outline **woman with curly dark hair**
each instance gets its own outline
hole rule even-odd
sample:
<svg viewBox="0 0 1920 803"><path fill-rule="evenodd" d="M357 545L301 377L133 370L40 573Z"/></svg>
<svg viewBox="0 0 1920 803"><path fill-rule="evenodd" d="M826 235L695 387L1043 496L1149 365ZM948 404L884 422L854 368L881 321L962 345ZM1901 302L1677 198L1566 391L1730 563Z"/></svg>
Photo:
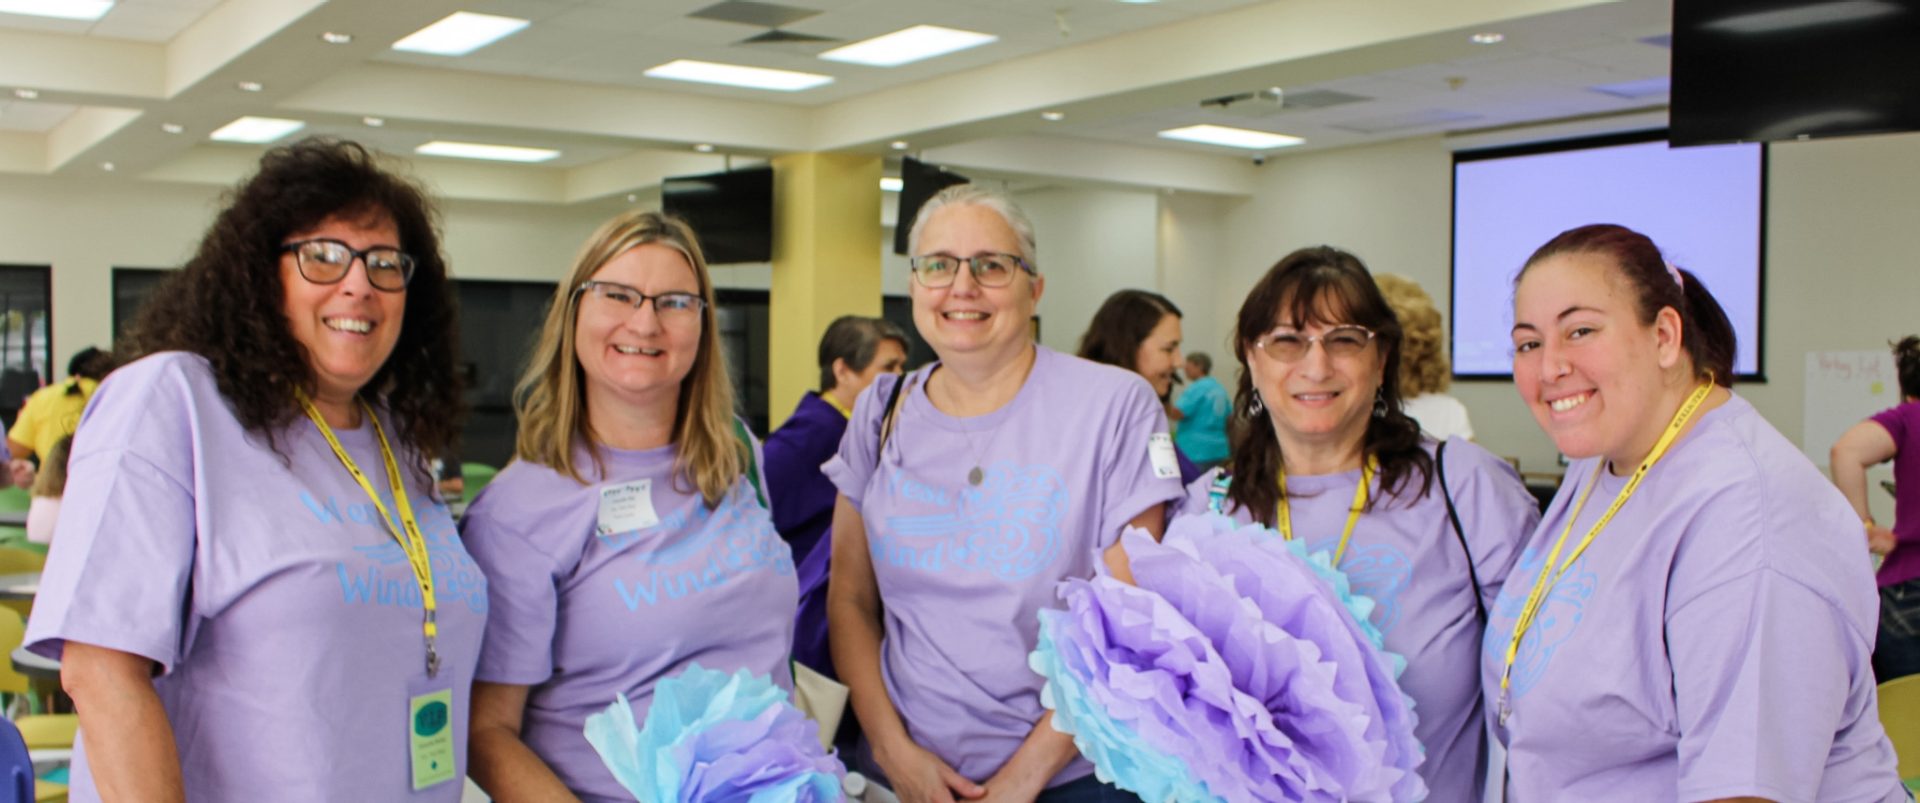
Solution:
<svg viewBox="0 0 1920 803"><path fill-rule="evenodd" d="M145 306L123 351L133 360L101 383L74 444L61 517L26 639L29 649L62 661L62 684L75 700L81 726L72 772L74 800L458 800L463 790L469 690L487 613L487 584L462 547L445 505L434 496L426 459L448 449L458 420L454 312L430 202L416 185L385 170L359 144L308 139L267 152L257 173L234 190L188 264Z"/></svg>
<svg viewBox="0 0 1920 803"><path fill-rule="evenodd" d="M1351 579L1353 592L1373 599L1370 621L1383 634L1384 648L1407 659L1399 687L1414 700L1418 721L1413 731L1427 751L1420 773L1434 801L1478 800L1484 783L1486 756L1477 656L1486 613L1540 512L1512 467L1485 450L1458 437L1441 443L1425 437L1402 409L1400 362L1406 352L1401 325L1367 268L1352 254L1326 245L1301 249L1284 257L1253 287L1240 309L1232 344L1241 366L1234 409L1246 415L1233 429L1229 474L1216 472L1190 485L1183 512L1207 508L1302 539L1310 552L1324 552Z"/></svg>

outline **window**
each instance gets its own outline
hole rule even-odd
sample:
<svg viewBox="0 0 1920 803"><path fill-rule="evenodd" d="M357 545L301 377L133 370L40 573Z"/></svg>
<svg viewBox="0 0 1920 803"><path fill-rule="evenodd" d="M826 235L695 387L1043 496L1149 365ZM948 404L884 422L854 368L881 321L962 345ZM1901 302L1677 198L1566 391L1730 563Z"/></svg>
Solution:
<svg viewBox="0 0 1920 803"><path fill-rule="evenodd" d="M147 298L174 271L167 269L115 267L112 271L112 338L117 344Z"/></svg>
<svg viewBox="0 0 1920 803"><path fill-rule="evenodd" d="M0 416L9 428L28 395L52 380L52 359L50 339L50 266L0 265Z"/></svg>

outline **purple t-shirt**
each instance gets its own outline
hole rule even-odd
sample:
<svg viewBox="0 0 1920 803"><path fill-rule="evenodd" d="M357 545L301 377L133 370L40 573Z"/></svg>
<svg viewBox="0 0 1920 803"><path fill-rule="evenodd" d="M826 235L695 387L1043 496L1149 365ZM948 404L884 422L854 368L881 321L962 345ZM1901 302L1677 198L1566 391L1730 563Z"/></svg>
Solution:
<svg viewBox="0 0 1920 803"><path fill-rule="evenodd" d="M1486 745L1477 657L1482 630L1468 569L1468 557L1452 528L1436 475L1431 491L1419 498L1419 476L1416 472L1393 499L1380 497L1377 476L1372 491L1373 508L1358 519L1339 568L1348 574L1354 592L1372 598L1377 605L1370 619L1383 633L1385 648L1408 659L1399 685L1415 702L1416 734L1427 753L1420 770L1434 801L1477 801L1485 782ZM1539 507L1510 465L1473 443L1454 438L1445 449L1448 484L1481 586L1482 601L1490 610L1506 576L1539 518ZM1357 469L1335 475L1287 476L1293 532L1313 551L1335 551L1362 471ZM1207 512L1216 470L1191 484L1179 511L1183 514ZM1248 510L1235 508L1228 499L1222 509L1241 523L1254 521ZM1424 446L1431 455L1438 443L1426 440Z"/></svg>
<svg viewBox="0 0 1920 803"><path fill-rule="evenodd" d="M729 672L744 668L791 689L789 654L798 592L791 555L744 475L716 508L709 510L692 484L672 473L675 447L637 451L605 450L603 474L596 474L583 446L575 458L588 482L584 485L543 465L516 460L501 471L470 507L462 523L467 545L492 582L492 608L476 678L485 682L530 686L521 738L582 800L631 802L633 796L618 783L583 735L585 720L626 694L637 720L644 723L656 682L678 674L690 663ZM610 532L600 532L603 490L643 499L651 512L608 519Z"/></svg>
<svg viewBox="0 0 1920 803"><path fill-rule="evenodd" d="M1005 764L1045 712L1038 695L1044 682L1026 663L1038 637L1038 610L1058 606L1056 587L1063 578L1092 576L1102 549L1114 542L1130 519L1180 494L1164 413L1149 385L1136 374L1038 347L1031 374L1014 399L996 412L960 419L936 410L926 396L926 380L937 364L912 373L883 456L875 453L885 401L896 379L884 375L860 395L839 453L823 469L861 514L885 616L881 667L887 689L912 738L968 778L983 783ZM1051 787L1092 773L1092 765L1078 757L1049 782ZM976 458L987 476L978 488L967 481Z"/></svg>
<svg viewBox="0 0 1920 803"><path fill-rule="evenodd" d="M1521 644L1512 674L1511 720L1495 731L1508 748L1509 801L1702 800L1753 795L1784 803L1904 801L1890 744L1880 724L1869 658L1877 626L1877 600L1864 551L1835 549L1838 538L1855 539L1860 527L1852 508L1824 476L1744 400L1737 396L1705 414L1651 471L1628 502L1554 586ZM1577 498L1604 460L1577 460L1500 596L1481 653L1489 711L1496 710L1504 655L1517 617ZM1627 479L1605 472L1574 525L1566 550L1572 549L1613 500Z"/></svg>
<svg viewBox="0 0 1920 803"><path fill-rule="evenodd" d="M488 610L487 580L464 551L445 506L407 468L414 462L395 444L434 566L441 666L437 682L452 691L452 728L458 765L455 779L413 794L407 730L409 683L425 678L421 598L402 547L381 523L375 507L304 415L277 432L284 458L236 421L202 357L163 352L118 369L93 397L74 444L63 509L25 639L34 652L58 659L66 640L101 646L153 659L163 670L154 682L175 736L188 800L255 801L268 789L277 801L384 800L459 801L465 772L468 694ZM393 511L374 428L364 425L335 433ZM75 742L72 800L97 800L82 739Z"/></svg>
<svg viewBox="0 0 1920 803"><path fill-rule="evenodd" d="M1894 528L1896 547L1887 557L1877 575L1878 585L1882 587L1898 584L1920 577L1920 400L1905 403L1877 414L1870 419L1881 425L1892 437L1896 445L1894 468L1896 494Z"/></svg>

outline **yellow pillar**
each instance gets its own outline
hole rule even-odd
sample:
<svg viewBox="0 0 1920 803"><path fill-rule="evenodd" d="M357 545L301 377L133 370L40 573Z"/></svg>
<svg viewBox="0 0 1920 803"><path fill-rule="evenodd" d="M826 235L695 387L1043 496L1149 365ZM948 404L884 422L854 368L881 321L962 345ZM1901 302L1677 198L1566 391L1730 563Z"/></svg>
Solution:
<svg viewBox="0 0 1920 803"><path fill-rule="evenodd" d="M806 391L818 387L817 345L828 324L843 314L879 316L882 308L880 218L882 158L878 156L802 152L774 158L775 225L770 299L769 402L770 426L779 427Z"/></svg>

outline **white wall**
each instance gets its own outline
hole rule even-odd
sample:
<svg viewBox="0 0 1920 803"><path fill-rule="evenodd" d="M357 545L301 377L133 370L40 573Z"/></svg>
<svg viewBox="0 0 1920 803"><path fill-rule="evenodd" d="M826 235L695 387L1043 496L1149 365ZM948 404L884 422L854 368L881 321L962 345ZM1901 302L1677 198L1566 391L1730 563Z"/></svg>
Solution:
<svg viewBox="0 0 1920 803"><path fill-rule="evenodd" d="M1045 291L1037 310L1041 320L1041 342L1057 351L1073 353L1092 316L1111 293L1124 288L1158 289L1158 203L1154 193L1098 189L1054 188L1019 194L1015 197L1034 224L1039 269L1046 278Z"/></svg>

